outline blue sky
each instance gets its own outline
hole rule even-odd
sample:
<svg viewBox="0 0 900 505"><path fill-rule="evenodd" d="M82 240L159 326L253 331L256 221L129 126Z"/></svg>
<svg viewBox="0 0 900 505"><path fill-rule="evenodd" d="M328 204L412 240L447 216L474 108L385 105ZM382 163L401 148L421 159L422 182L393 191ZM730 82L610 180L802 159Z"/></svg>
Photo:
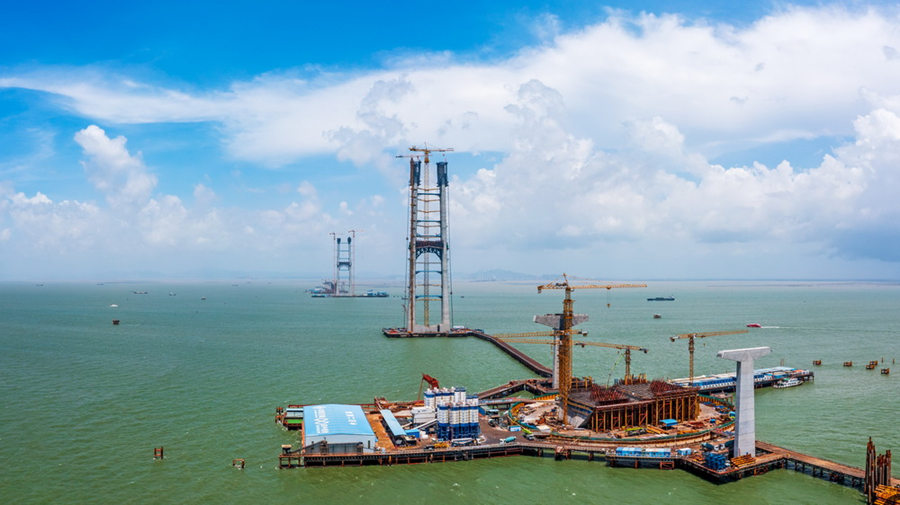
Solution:
<svg viewBox="0 0 900 505"><path fill-rule="evenodd" d="M359 229L357 268L361 276L402 276L405 235L404 165L393 155L422 142L457 149L449 158L451 173L451 246L456 274L502 268L534 274L566 272L607 279L700 278L900 279L900 175L900 42L898 9L890 3L842 2L761 3L655 2L467 2L464 8L436 2L298 4L275 2L73 2L4 3L0 20L0 257L0 280L326 276L330 271L330 233Z"/></svg>

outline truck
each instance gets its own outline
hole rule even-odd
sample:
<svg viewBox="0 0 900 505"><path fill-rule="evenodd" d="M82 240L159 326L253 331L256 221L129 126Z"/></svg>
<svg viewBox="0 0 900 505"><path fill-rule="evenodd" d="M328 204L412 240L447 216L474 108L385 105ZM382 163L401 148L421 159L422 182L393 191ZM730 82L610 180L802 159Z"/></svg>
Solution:
<svg viewBox="0 0 900 505"><path fill-rule="evenodd" d="M500 444L506 444L514 442L516 439L516 437L512 436L504 438L500 442Z"/></svg>

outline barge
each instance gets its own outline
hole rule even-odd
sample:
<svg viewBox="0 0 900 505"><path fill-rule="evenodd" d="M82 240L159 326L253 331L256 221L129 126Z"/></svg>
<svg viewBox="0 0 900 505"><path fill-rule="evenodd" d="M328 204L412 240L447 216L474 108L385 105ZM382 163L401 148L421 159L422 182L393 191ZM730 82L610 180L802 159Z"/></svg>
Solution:
<svg viewBox="0 0 900 505"><path fill-rule="evenodd" d="M735 372L718 374L695 376L692 381L688 378L671 379L667 382L671 384L686 387L695 387L701 392L707 394L714 393L731 392L735 391ZM795 379L801 383L814 380L814 373L810 370L779 366L754 370L754 388L761 388L774 386L784 380Z"/></svg>

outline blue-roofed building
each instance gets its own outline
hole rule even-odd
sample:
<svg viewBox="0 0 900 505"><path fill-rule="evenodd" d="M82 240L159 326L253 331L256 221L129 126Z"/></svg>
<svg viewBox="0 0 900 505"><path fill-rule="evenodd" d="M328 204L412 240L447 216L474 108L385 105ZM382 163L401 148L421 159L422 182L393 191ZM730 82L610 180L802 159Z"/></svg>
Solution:
<svg viewBox="0 0 900 505"><path fill-rule="evenodd" d="M380 412L387 428L391 436L395 443L407 436L406 430L401 425L394 415L390 410L381 410Z"/></svg>
<svg viewBox="0 0 900 505"><path fill-rule="evenodd" d="M344 453L375 452L377 438L361 407L357 405L331 404L311 405L303 407L304 427L303 432L304 438L303 445L307 447L314 445L319 446L312 451L325 450L329 453Z"/></svg>

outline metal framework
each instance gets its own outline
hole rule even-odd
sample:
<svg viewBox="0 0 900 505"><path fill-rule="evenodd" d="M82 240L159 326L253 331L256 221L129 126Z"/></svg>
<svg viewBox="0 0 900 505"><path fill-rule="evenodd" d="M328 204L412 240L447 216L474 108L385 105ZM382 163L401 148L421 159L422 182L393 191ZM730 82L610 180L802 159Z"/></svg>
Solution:
<svg viewBox="0 0 900 505"><path fill-rule="evenodd" d="M645 426L659 423L663 419L675 419L680 422L695 419L699 411L699 398L695 390L687 390L649 400L591 407L574 401L573 405L592 412L586 424L589 429L598 432L610 431L630 426Z"/></svg>
<svg viewBox="0 0 900 505"><path fill-rule="evenodd" d="M447 333L451 327L451 286L448 235L448 170L446 161L436 162L433 174L429 159L432 152L446 152L454 150L412 146L408 149L414 153L422 153L423 161L419 160L419 154L406 155L410 158L408 260L407 291L405 311L406 328L410 333L428 332ZM432 322L432 302L440 303L440 316L436 322Z"/></svg>
<svg viewBox="0 0 900 505"><path fill-rule="evenodd" d="M555 340L539 340L534 337L548 336L557 337L560 332L550 331L534 332L502 334L494 335L494 337L509 343L541 344L550 345L555 345L559 342ZM642 347L623 344L616 344L599 342L573 341L572 344L583 347L588 346L592 346L624 350L625 362L625 383L631 379L631 351L635 350L647 353L649 349ZM586 336L587 332L576 330L574 334Z"/></svg>
<svg viewBox="0 0 900 505"><path fill-rule="evenodd" d="M572 348L573 342L571 336L575 332L573 328L575 321L573 306L572 291L576 289L604 289L642 287L646 287L646 284L572 284L564 272L561 279L553 282L538 286L537 289L539 294L546 289L565 289L565 296L563 304L563 310L558 335L559 344L556 348L556 353L558 357L559 369L560 414L560 418L564 423L568 405L568 398L572 383Z"/></svg>
<svg viewBox="0 0 900 505"><path fill-rule="evenodd" d="M330 233L333 240L333 272L332 279L334 291L331 296L355 296L355 283L353 271L353 265L355 262L355 252L353 248L353 240L355 239L357 230L351 230L347 233L351 235L345 238L338 236L335 232Z"/></svg>
<svg viewBox="0 0 900 505"><path fill-rule="evenodd" d="M688 347L689 351L689 385L694 386L694 357L695 345L694 340L697 338L704 338L712 336L716 336L736 334L748 333L748 330L734 330L732 331L716 331L704 332L681 334L670 337L670 341L674 342L679 339L689 339Z"/></svg>

